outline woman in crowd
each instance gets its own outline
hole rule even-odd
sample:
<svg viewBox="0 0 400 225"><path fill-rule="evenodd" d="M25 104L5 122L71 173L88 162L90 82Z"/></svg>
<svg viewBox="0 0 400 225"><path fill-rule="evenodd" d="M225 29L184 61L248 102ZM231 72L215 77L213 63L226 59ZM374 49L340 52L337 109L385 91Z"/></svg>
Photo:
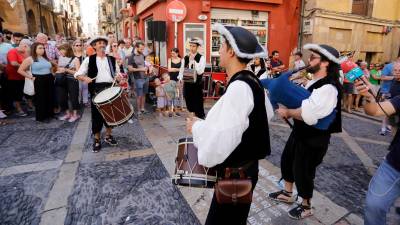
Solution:
<svg viewBox="0 0 400 225"><path fill-rule="evenodd" d="M84 104L85 106L89 107L90 105L89 101L88 84L87 84L83 82L79 81L79 93L80 99L79 97L80 102ZM83 49L83 44L81 40L77 40L73 42L73 49L75 57L78 58L79 62L79 64L81 64L85 57L85 55Z"/></svg>
<svg viewBox="0 0 400 225"><path fill-rule="evenodd" d="M120 68L120 71L125 71L121 69L123 69L123 58L120 53L119 46L118 48L119 43L115 41L110 44L111 48L109 53L108 54L109 56L113 56L116 60L117 63Z"/></svg>
<svg viewBox="0 0 400 225"><path fill-rule="evenodd" d="M259 78L262 79L262 78L266 78L268 77L268 73L267 68L266 68L264 59L258 58L260 57L255 57L253 61L253 64L251 65L250 66L251 71Z"/></svg>
<svg viewBox="0 0 400 225"><path fill-rule="evenodd" d="M79 107L79 81L73 77L74 73L78 70L80 65L79 58L75 57L72 47L68 44L63 44L59 46L60 56L58 61L58 65L56 74L63 74L65 81L63 85L57 87L57 95L59 98L59 103L62 111L65 111L65 114L58 118L63 121L68 120L68 122L75 122L79 117L78 113ZM68 103L71 102L71 110Z"/></svg>
<svg viewBox="0 0 400 225"><path fill-rule="evenodd" d="M34 43L31 48L31 57L26 58L22 63L17 72L27 78L34 80L34 84L35 94L34 99L36 114L36 120L42 122L46 122L53 117L53 102L52 91L54 87L54 81L53 76L51 72L52 65L46 55L45 48L44 44L40 43ZM27 71L31 68L32 74Z"/></svg>
<svg viewBox="0 0 400 225"><path fill-rule="evenodd" d="M176 82L177 82L178 94L177 98L179 99L179 105L176 106L182 109L183 107L183 83L178 81L178 77L180 69L183 63L184 63L182 58L180 57L178 48L173 48L171 51L171 57L168 61L168 70L170 78L170 79Z"/></svg>

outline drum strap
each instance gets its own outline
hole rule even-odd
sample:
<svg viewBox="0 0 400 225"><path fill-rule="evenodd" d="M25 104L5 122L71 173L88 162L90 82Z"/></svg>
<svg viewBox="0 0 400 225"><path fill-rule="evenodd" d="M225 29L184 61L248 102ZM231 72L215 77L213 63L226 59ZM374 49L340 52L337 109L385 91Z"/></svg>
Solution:
<svg viewBox="0 0 400 225"><path fill-rule="evenodd" d="M110 70L112 78L116 77L115 76L115 72L113 68L114 68L111 61L109 57L107 55L107 58ZM117 66L116 64L115 66Z"/></svg>

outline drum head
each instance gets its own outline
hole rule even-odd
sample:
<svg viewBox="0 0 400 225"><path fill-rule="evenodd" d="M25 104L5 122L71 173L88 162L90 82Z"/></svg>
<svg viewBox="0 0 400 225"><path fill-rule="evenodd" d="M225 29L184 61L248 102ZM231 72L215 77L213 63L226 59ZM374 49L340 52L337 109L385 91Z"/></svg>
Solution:
<svg viewBox="0 0 400 225"><path fill-rule="evenodd" d="M100 104L114 98L116 96L120 93L121 89L120 87L111 87L104 90L97 94L93 100L94 103Z"/></svg>

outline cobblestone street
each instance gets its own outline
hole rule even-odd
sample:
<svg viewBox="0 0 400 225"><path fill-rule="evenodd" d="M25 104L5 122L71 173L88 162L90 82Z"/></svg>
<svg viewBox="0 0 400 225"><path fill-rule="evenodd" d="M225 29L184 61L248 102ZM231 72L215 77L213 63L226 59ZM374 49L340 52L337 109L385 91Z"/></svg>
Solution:
<svg viewBox="0 0 400 225"><path fill-rule="evenodd" d="M178 139L185 136L184 116L177 118L171 118L147 115L141 120L134 120L134 124L127 124L114 129L114 135L119 141L119 147L109 147L104 142L102 151L97 154L91 152L92 138L90 138L90 115L87 109L78 123L73 124L56 121L46 124L37 124L33 118L15 119L13 124L0 127L0 147L2 154L0 162L0 224L44 224L53 225L62 224L71 225L86 224L204 224L213 190L205 189L178 187L172 185L170 178L175 165L176 144ZM291 129L277 118L270 123L272 154L260 162L260 175L248 221L249 224L363 224L363 212L365 195L371 175L387 152L387 148L392 136L381 136L377 134L379 130L379 122L354 115L345 114L343 124L345 132L333 136L328 152L317 173L314 199L315 215L303 221L293 221L285 214L290 206L276 204L266 198L267 193L278 189L277 181L280 177L280 156ZM390 224L394 224L399 219L393 211L389 216Z"/></svg>

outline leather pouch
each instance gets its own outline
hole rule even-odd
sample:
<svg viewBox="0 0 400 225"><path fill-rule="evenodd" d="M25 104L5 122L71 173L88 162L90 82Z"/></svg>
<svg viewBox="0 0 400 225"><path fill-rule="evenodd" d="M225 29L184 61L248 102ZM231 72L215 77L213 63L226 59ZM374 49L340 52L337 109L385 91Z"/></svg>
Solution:
<svg viewBox="0 0 400 225"><path fill-rule="evenodd" d="M252 183L251 179L246 177L242 168L225 168L225 178L219 179L215 185L215 191L217 202L220 204L250 204L252 201ZM231 178L232 173L239 173L239 178Z"/></svg>

